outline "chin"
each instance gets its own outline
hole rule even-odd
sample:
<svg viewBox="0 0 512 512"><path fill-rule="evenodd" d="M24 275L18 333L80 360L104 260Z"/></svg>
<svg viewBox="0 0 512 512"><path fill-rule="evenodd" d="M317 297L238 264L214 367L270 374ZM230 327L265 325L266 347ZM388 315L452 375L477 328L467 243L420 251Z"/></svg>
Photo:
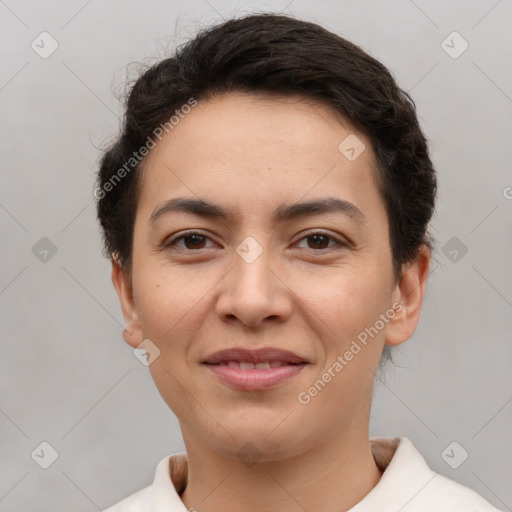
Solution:
<svg viewBox="0 0 512 512"><path fill-rule="evenodd" d="M213 448L229 457L237 458L250 457L258 458L260 462L280 460L291 457L303 452L308 445L314 443L315 434L304 429L304 422L297 423L297 416L292 413L288 418L291 408L282 408L279 413L271 416L262 414L256 419L257 411L253 411L250 419L246 416L249 411L245 411L245 415L231 414L230 420L222 423L223 428L214 432L205 433L205 437ZM293 417L294 421L290 421Z"/></svg>
<svg viewBox="0 0 512 512"><path fill-rule="evenodd" d="M265 437L265 434L259 435L256 431L253 436L248 432L244 432L244 435L230 437L219 439L210 437L209 440L211 447L225 456L233 459L237 459L249 466L256 463L271 462L282 460L298 455L304 451L307 444L304 439L294 439L289 436L277 436Z"/></svg>

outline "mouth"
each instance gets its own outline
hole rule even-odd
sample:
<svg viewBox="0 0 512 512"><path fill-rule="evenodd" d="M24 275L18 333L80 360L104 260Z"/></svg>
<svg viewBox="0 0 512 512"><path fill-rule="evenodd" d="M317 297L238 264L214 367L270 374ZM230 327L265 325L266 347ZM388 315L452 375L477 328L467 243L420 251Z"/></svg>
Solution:
<svg viewBox="0 0 512 512"><path fill-rule="evenodd" d="M235 389L249 391L270 389L284 383L300 373L309 362L295 353L283 350L271 348L264 348L257 350L251 350L235 348L216 352L201 363L224 383Z"/></svg>
<svg viewBox="0 0 512 512"><path fill-rule="evenodd" d="M271 368L276 368L289 365L295 365L301 363L292 363L284 361L275 360L259 362L255 363L248 361L243 361L229 360L214 364L212 365L219 366L226 366L232 368L237 368L244 371L253 370L268 370Z"/></svg>
<svg viewBox="0 0 512 512"><path fill-rule="evenodd" d="M290 351L273 348L263 348L255 350L236 348L230 348L213 353L208 358L203 361L204 364L216 365L234 363L241 363L245 365L259 365L268 363L269 367L276 367L291 364L299 364L308 363L308 361L300 356ZM248 366L246 369L255 369Z"/></svg>

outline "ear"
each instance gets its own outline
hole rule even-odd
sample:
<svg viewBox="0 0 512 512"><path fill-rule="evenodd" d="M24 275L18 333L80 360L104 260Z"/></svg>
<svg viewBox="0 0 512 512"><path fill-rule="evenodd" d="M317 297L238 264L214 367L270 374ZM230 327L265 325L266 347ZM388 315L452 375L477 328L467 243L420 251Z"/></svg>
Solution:
<svg viewBox="0 0 512 512"><path fill-rule="evenodd" d="M123 332L123 338L129 345L135 348L141 344L144 338L138 315L137 310L133 296L133 291L131 281L131 277L125 271L117 259L113 257L112 262L112 272L111 276L113 285L118 295L121 307L126 324L126 328Z"/></svg>
<svg viewBox="0 0 512 512"><path fill-rule="evenodd" d="M415 330L419 320L421 308L425 292L430 261L430 251L427 247L423 245L420 250L419 254L413 262L407 264L403 270L401 279L397 284L394 292L395 302L400 303L402 308L396 312L395 316L390 321L386 330L386 344L391 345L398 345L408 340L412 335Z"/></svg>

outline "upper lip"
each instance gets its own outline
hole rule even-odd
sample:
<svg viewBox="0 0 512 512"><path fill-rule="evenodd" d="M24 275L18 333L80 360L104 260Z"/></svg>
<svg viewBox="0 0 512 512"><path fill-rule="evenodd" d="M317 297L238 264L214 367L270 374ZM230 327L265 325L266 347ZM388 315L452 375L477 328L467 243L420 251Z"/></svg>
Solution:
<svg viewBox="0 0 512 512"><path fill-rule="evenodd" d="M233 361L259 363L270 361L278 361L287 362L293 364L308 363L305 359L290 351L269 347L265 347L256 350L237 348L231 348L215 352L209 356L202 362L209 364L217 364L223 362Z"/></svg>

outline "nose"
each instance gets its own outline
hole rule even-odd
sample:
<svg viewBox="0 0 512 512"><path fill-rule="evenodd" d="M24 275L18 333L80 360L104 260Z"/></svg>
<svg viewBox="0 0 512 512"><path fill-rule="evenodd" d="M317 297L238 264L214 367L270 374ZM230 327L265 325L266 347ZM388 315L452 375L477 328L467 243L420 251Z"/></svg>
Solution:
<svg viewBox="0 0 512 512"><path fill-rule="evenodd" d="M291 298L291 292L280 275L278 265L273 262L268 251L264 250L254 261L245 259L237 253L234 256L233 268L222 281L222 288L216 306L217 313L223 321L232 323L238 321L249 327L258 327L267 322L284 322L289 318L292 309Z"/></svg>

